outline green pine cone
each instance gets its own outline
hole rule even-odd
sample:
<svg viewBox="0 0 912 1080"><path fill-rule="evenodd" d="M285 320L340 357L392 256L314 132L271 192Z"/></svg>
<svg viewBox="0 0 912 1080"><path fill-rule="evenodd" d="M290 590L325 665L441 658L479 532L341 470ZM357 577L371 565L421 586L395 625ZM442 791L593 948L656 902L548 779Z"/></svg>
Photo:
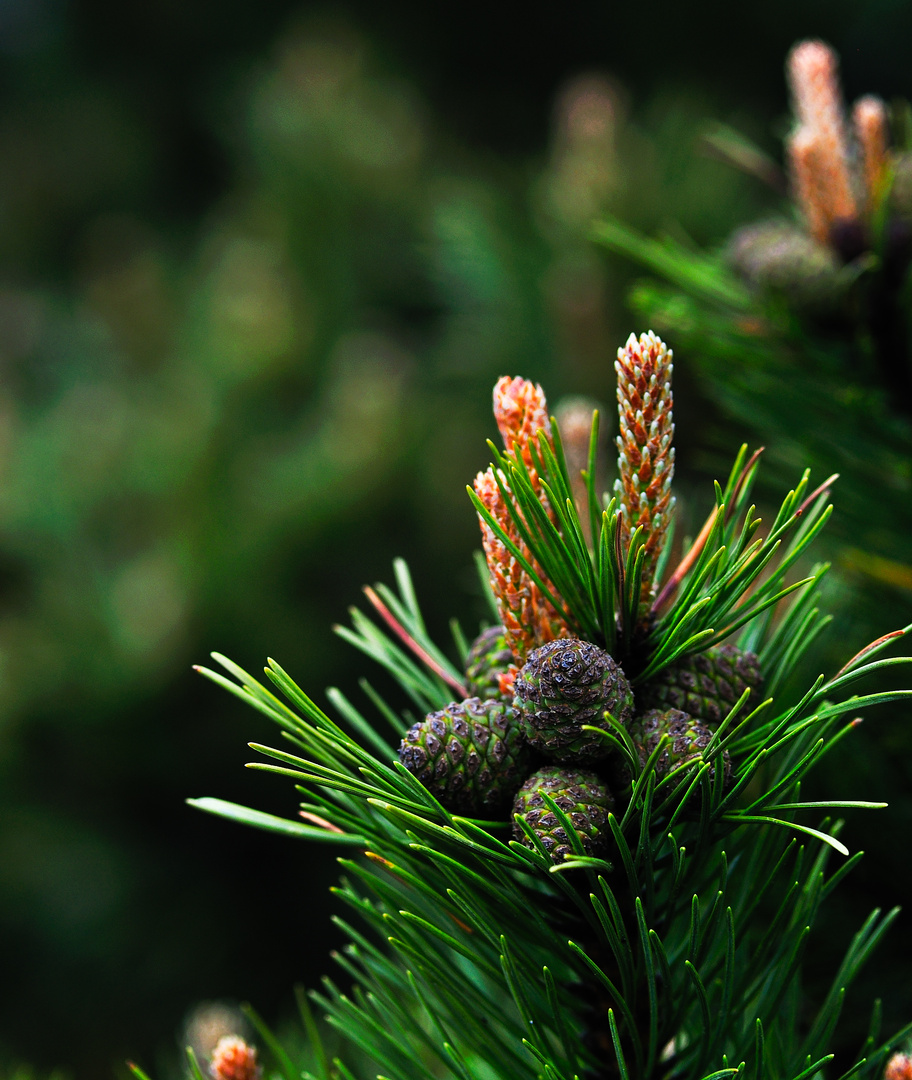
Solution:
<svg viewBox="0 0 912 1080"><path fill-rule="evenodd" d="M606 784L593 772L557 766L547 766L534 773L521 787L514 800L513 813L531 826L537 838L554 861L559 862L575 853L569 837L557 817L544 801L541 792L546 792L570 819L586 855L602 857L607 849L608 815L615 802ZM535 847L518 821L514 820L514 837L531 849Z"/></svg>
<svg viewBox="0 0 912 1080"><path fill-rule="evenodd" d="M664 711L655 709L634 720L629 729L632 738L638 750L642 767L665 734L670 737L656 763L655 769L657 777L661 779L675 769L690 762L698 764L702 761L702 754L712 736L712 731L706 724L680 710L672 709ZM723 751L722 756L725 787L729 785L731 776L731 763L727 751ZM709 771L710 782L715 779L715 765ZM691 770L681 769L682 776Z"/></svg>
<svg viewBox="0 0 912 1080"><path fill-rule="evenodd" d="M484 700L474 697L434 712L411 727L402 740L399 752L400 760L446 808L455 813L474 815L496 814L504 811L528 767L529 752L513 709L501 701Z"/></svg>
<svg viewBox="0 0 912 1080"><path fill-rule="evenodd" d="M474 641L467 655L465 670L469 693L484 700L501 698L499 676L506 673L514 663L513 655L506 642L505 631L502 626L495 626L487 629Z"/></svg>
<svg viewBox="0 0 912 1080"><path fill-rule="evenodd" d="M563 763L590 762L605 758L611 751L610 743L595 733L581 730L585 724L610 730L604 713L609 712L625 726L633 714L633 694L624 673L608 653L591 643L576 639L558 639L533 650L516 678L513 703L521 717L524 732L530 744L551 759Z"/></svg>
<svg viewBox="0 0 912 1080"><path fill-rule="evenodd" d="M656 709L660 710L675 709L681 710L712 725L720 723L748 687L752 691L743 716L759 704L763 680L756 655L727 644L711 648L702 653L687 657L663 670L641 690L638 696L639 707L644 710Z"/></svg>

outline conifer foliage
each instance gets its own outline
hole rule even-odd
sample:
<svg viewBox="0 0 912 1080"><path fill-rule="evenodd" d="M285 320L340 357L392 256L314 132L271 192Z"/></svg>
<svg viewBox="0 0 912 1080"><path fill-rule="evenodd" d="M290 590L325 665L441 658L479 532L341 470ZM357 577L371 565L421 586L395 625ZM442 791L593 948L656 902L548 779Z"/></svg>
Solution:
<svg viewBox="0 0 912 1080"><path fill-rule="evenodd" d="M888 104L876 94L865 94L848 107L844 104L835 50L820 40L799 41L787 56L786 73L794 121L785 141L783 169L738 133L722 128L711 137L713 151L787 192L767 219L740 226L719 250L700 251L671 237L656 239L640 236L619 220L607 218L594 225L595 239L653 274L635 285L629 298L638 315L669 336L703 375L705 389L740 428L766 444L780 476L798 463L840 472L845 562L882 585L912 592L908 538L912 524L912 246L912 107L901 99Z"/></svg>
<svg viewBox="0 0 912 1080"><path fill-rule="evenodd" d="M340 845L345 876L335 892L351 912L340 983L329 981L310 998L351 1048L331 1061L305 998L301 1002L311 1045L306 1060L295 1061L273 1044L281 1074L313 1080L365 1078L483 1080L690 1080L882 1077L888 1060L911 1031L880 1034L876 1007L863 1044L848 1051L835 1036L852 981L898 913L873 913L832 968L832 987L815 1001L803 992L802 963L809 948L829 947L814 936L817 910L859 860L840 841L838 813L880 803L802 800L802 781L821 755L852 732L859 711L912 695L907 689L854 696L849 688L873 672L910 661L880 655L902 632L888 634L859 652L839 672L796 693L788 679L827 621L816 601L825 566L808 567L807 551L829 516L829 488L802 476L772 521L761 523L749 499L759 460L742 448L703 528L675 565L671 557L671 352L649 333L619 349L620 455L616 495L605 497L595 487L599 415L594 414L583 505L576 504L557 425L549 419L541 389L517 378L498 382L494 407L504 444L470 492L481 522L487 580L502 631L487 630L472 647L457 630L452 654L430 639L405 565L395 564L397 587L365 590L381 625L357 610L340 635L394 676L415 710L399 713L365 680L363 703L330 689L330 716L272 659L265 673L278 694L220 655L206 675L277 723L281 746L256 745L258 768L292 780L302 797L300 820L287 820L216 799L191 800L200 809L303 840ZM468 682L492 696L470 697Z"/></svg>

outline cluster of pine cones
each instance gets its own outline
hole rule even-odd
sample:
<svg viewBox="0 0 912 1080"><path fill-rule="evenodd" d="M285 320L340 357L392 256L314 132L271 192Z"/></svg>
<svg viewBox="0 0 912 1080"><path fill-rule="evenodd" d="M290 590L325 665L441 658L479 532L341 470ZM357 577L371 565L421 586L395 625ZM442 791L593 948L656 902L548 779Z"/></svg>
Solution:
<svg viewBox="0 0 912 1080"><path fill-rule="evenodd" d="M627 729L644 765L665 733L669 737L655 767L659 779L676 769L683 778L688 761L698 763L714 729L748 688L751 692L748 710L758 703L762 679L756 655L721 644L669 667L634 693L622 669L607 652L592 643L573 638L556 639L532 651L515 678L513 700L503 700L501 678L515 662L500 626L484 631L469 650L465 673L471 697L430 714L407 731L399 751L400 760L449 811L469 817L503 817L512 803L515 838L534 848L530 831L555 863L579 852L601 857L607 852L608 818L618 796L630 790L630 775L612 754L612 742L585 727L610 730L606 712ZM574 841L543 797L545 792L564 813L577 835ZM722 753L725 780L731 775L727 753Z"/></svg>

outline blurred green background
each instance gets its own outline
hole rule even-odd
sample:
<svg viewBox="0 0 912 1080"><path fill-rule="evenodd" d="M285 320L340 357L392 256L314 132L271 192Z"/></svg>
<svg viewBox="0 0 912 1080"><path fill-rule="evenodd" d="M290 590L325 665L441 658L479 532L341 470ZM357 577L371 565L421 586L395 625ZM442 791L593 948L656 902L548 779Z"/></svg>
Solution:
<svg viewBox="0 0 912 1080"><path fill-rule="evenodd" d="M0 1077L22 1062L78 1080L114 1075L128 1056L167 1071L189 1010L203 999L250 1000L268 1018L290 1012L292 985L315 981L329 967L332 855L202 817L182 801L205 793L293 814L290 790L242 770L248 740L272 737L260 720L190 672L214 648L254 671L270 653L318 697L326 684L351 689L365 666L330 631L367 582L389 578L392 557L403 554L441 634L453 613L472 631L484 613L470 560L478 529L463 488L488 459L491 384L503 373L543 380L552 403L571 393L611 403L614 351L633 328L623 297L636 271L586 243L588 221L604 209L648 233L664 228L711 246L777 202L755 182L700 153L699 132L709 118L735 125L777 157L787 114L782 59L796 37L823 36L841 53L847 94L912 95L906 44L912 37L912 6L901 2L732 5L726 3L525 5L339 4L2 0L0 7L0 964ZM676 395L681 503L697 520L705 511L706 483L741 441L678 356ZM896 801L888 832L910 824L908 736L874 736L862 776L848 777L846 795ZM841 651L864 645L870 617L857 604L867 585L846 579L832 589ZM909 874L891 880L885 841L845 918L850 928L871 904L902 899ZM910 596L889 590L876 596L880 633L909 620ZM896 997L909 994L896 963L882 974Z"/></svg>

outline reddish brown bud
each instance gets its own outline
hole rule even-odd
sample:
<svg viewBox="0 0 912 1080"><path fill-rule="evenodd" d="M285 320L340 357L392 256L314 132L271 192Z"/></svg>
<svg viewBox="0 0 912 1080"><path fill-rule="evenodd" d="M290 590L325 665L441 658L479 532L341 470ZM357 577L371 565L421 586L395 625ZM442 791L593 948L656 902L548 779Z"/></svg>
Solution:
<svg viewBox="0 0 912 1080"><path fill-rule="evenodd" d="M262 1071L257 1062L257 1050L237 1035L228 1035L220 1039L213 1052L209 1068L213 1080L260 1080Z"/></svg>
<svg viewBox="0 0 912 1080"><path fill-rule="evenodd" d="M816 239L826 242L836 222L857 219L858 209L852 183L843 109L838 78L838 62L835 52L822 41L804 41L794 47L788 58L787 72L799 125L789 142L788 151L795 197L806 218L809 230Z"/></svg>
<svg viewBox="0 0 912 1080"><path fill-rule="evenodd" d="M808 128L799 128L787 141L787 151L794 199L803 214L808 232L819 243L827 243L831 223L823 178L822 155L818 137Z"/></svg>
<svg viewBox="0 0 912 1080"><path fill-rule="evenodd" d="M512 700L515 685L515 681L520 669L517 665L511 665L506 671L498 674L498 689L501 696L505 699Z"/></svg>
<svg viewBox="0 0 912 1080"><path fill-rule="evenodd" d="M519 377L511 378L504 375L495 385L493 393L494 415L507 451L512 452L516 448L528 468L534 473L530 445L537 442L538 432L543 430L550 442L551 431L546 399L541 386Z"/></svg>
<svg viewBox="0 0 912 1080"><path fill-rule="evenodd" d="M484 550L492 587L508 646L517 660L523 661L530 651L539 645L568 633L564 620L509 548L479 514ZM476 492L487 510L535 570L540 579L544 581L544 575L521 540L492 468L483 473L479 473L474 484ZM501 475L501 482L505 484L505 478Z"/></svg>
<svg viewBox="0 0 912 1080"><path fill-rule="evenodd" d="M870 213L884 193L884 183L888 160L888 134L889 126L886 106L883 100L874 95L866 95L855 103L852 114L853 126L861 151L867 207Z"/></svg>
<svg viewBox="0 0 912 1080"><path fill-rule="evenodd" d="M806 40L796 44L789 54L786 65L787 76L792 94L794 107L799 123L813 130L828 129L840 129L843 123L841 96L838 75L838 59L833 49L821 40Z"/></svg>
<svg viewBox="0 0 912 1080"><path fill-rule="evenodd" d="M563 618L507 546L480 515L483 543L493 590L509 647L518 660L522 662L530 650L568 632ZM533 461L532 446L537 444L540 432L551 442L551 431L546 399L541 386L521 378L504 376L497 381L493 394L494 415L507 452L523 462L542 503L549 510ZM545 581L544 575L520 537L497 481L507 486L507 478L490 468L475 479L475 489L483 504L523 556L533 567L540 580Z"/></svg>
<svg viewBox="0 0 912 1080"><path fill-rule="evenodd" d="M884 1075L884 1080L912 1080L912 1057L903 1053L896 1053L889 1060Z"/></svg>

